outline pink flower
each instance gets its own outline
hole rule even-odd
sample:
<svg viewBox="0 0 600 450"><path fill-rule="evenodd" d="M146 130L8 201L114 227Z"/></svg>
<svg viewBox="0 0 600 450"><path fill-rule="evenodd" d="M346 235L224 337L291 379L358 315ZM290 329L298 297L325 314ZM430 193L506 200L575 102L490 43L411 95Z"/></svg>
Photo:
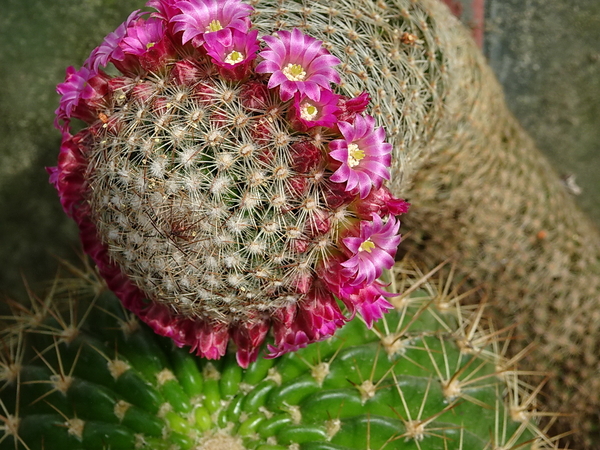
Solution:
<svg viewBox="0 0 600 450"><path fill-rule="evenodd" d="M81 99L89 99L95 96L95 92L92 86L88 83L91 78L95 76L97 72L91 70L86 67L76 70L72 65L66 69L66 74L65 81L57 85L56 91L61 95L59 107L56 111L57 115L62 115L61 118L70 118L72 114L73 109L77 107Z"/></svg>
<svg viewBox="0 0 600 450"><path fill-rule="evenodd" d="M125 72L134 71L137 62L145 69L151 71L155 71L165 64L175 53L170 41L165 32L165 21L151 16L149 19L139 18L127 28L126 36L121 41L119 45L124 55L132 55L138 57L138 61L133 61L129 64L126 62L119 64L115 61L115 65ZM125 56L119 61L125 61Z"/></svg>
<svg viewBox="0 0 600 450"><path fill-rule="evenodd" d="M149 0L146 4L146 6L156 9L157 12L151 14L151 17L156 17L160 19L164 20L168 22L172 17L180 12L174 5L180 0Z"/></svg>
<svg viewBox="0 0 600 450"><path fill-rule="evenodd" d="M284 354L298 350L307 346L310 342L310 341L305 332L296 325L291 326L293 327L287 328L280 327L283 332L280 339L277 341L278 345L274 346L270 344L266 344L269 352L265 358L270 359L278 357Z"/></svg>
<svg viewBox="0 0 600 450"><path fill-rule="evenodd" d="M230 335L228 326L227 324L198 319L194 320L188 319L183 319L184 324L178 326L179 329L188 330L185 334L185 340L180 343L180 346L187 345L191 345L190 353L195 352L197 356L204 357L208 359L219 359L225 354Z"/></svg>
<svg viewBox="0 0 600 450"><path fill-rule="evenodd" d="M276 36L264 36L263 39L266 43L268 48L259 54L264 60L256 68L257 73L272 73L267 86L271 89L280 86L280 96L283 101L290 100L296 92L316 102L320 100L321 90L330 90L330 82L340 83L340 76L332 66L340 64L340 60L322 47L322 42L304 34L296 28L291 31L278 31Z"/></svg>
<svg viewBox="0 0 600 450"><path fill-rule="evenodd" d="M170 21L174 24L173 30L175 33L183 31L182 41L183 45L191 40L194 47L200 47L205 41L205 35L215 33L216 39L227 45L231 44L231 32L233 28L243 32L248 32L249 22L248 16L253 12L253 7L238 0L182 0L174 5L182 12L172 17Z"/></svg>
<svg viewBox="0 0 600 450"><path fill-rule="evenodd" d="M50 176L50 181L58 191L61 204L65 213L73 219L76 207L82 202L82 198L86 183L83 175L86 165L84 154L86 146L85 142L90 140L90 135L87 130L83 130L73 136L67 131L63 131L62 136L62 141L59 154L57 166L46 169Z"/></svg>
<svg viewBox="0 0 600 450"><path fill-rule="evenodd" d="M315 209L310 215L308 220L306 226L305 234L310 238L314 238L318 236L323 235L328 232L331 228L331 224L330 213L323 209Z"/></svg>
<svg viewBox="0 0 600 450"><path fill-rule="evenodd" d="M241 85L240 96L241 103L246 109L255 110L266 109L270 101L268 88L263 83L255 81L249 81Z"/></svg>
<svg viewBox="0 0 600 450"><path fill-rule="evenodd" d="M97 118L97 110L102 104L104 98L108 91L108 76L102 72L97 73L85 67L83 67L77 71L72 66L67 68L66 73L65 81L57 86L56 90L61 96L59 106L55 112L57 116L55 123L56 128L62 131L68 128L69 119L74 118L78 118L89 123L94 122ZM59 122L62 120L67 122L63 127Z"/></svg>
<svg viewBox="0 0 600 450"><path fill-rule="evenodd" d="M274 312L274 315L272 323L274 340L274 345L268 344L267 347L270 353L265 358L274 358L295 350L306 347L310 340L305 331L301 329L300 324L296 321L297 309L297 305L290 305Z"/></svg>
<svg viewBox="0 0 600 450"><path fill-rule="evenodd" d="M386 292L383 284L376 280L370 284L367 283L360 286L355 286L351 285L352 278L348 276L347 270L344 266L343 256L340 255L331 257L318 268L317 274L330 291L334 293L344 304L350 313L350 317L345 320L351 320L357 312L361 315L370 329L374 321L378 320L387 310L392 308L392 305L384 298L396 295Z"/></svg>
<svg viewBox="0 0 600 450"><path fill-rule="evenodd" d="M339 110L336 114L338 121L343 122L353 123L356 116L364 113L370 101L370 95L366 91L353 98L348 98L341 96L338 103Z"/></svg>
<svg viewBox="0 0 600 450"><path fill-rule="evenodd" d="M341 299L348 299L350 295L355 294L359 291L360 287L354 286L350 284L352 278L352 274L348 275L346 268L341 265L344 262L348 260L342 254L337 254L326 259L317 269L317 275L326 285L331 292L337 297ZM348 307L353 316L355 312L355 308Z"/></svg>
<svg viewBox="0 0 600 450"><path fill-rule="evenodd" d="M390 269L394 264L394 257L401 238L398 232L400 222L396 220L394 216L390 216L389 220L384 224L381 218L373 213L373 222L361 221L360 225L359 236L350 236L341 240L352 255L347 261L340 263L345 269L345 275L352 278L350 285L357 286L372 284L382 273L384 269Z"/></svg>
<svg viewBox="0 0 600 450"><path fill-rule="evenodd" d="M328 90L323 90L319 100L315 101L305 96L301 96L297 93L294 98L294 102L292 108L293 116L291 121L293 126L300 131L305 131L310 128L317 126L321 126L331 128L337 121L336 113L338 112L338 102L339 96Z"/></svg>
<svg viewBox="0 0 600 450"><path fill-rule="evenodd" d="M346 297L341 297L341 299L351 312L358 311L365 321L368 328L371 328L373 323L381 318L384 313L394 308L385 298L396 294L389 293L383 289L384 285L377 281L372 284L369 284L354 294L351 294Z"/></svg>
<svg viewBox="0 0 600 450"><path fill-rule="evenodd" d="M356 116L354 124L350 124L346 122L339 122L338 126L344 138L331 141L329 145L331 158L341 162L341 166L329 178L336 183L346 182L346 191L358 189L361 198L366 198L374 184L377 189L381 186L383 179L389 180L390 176L388 168L391 163L391 144L385 142L385 130L381 127L374 129L375 122L373 116Z"/></svg>
<svg viewBox="0 0 600 450"><path fill-rule="evenodd" d="M141 314L143 321L153 329L153 331L162 336L168 337L174 340L175 344L179 347L183 346L185 342L184 329L182 329L180 321L175 320L169 309L166 305L157 303L151 303Z"/></svg>
<svg viewBox="0 0 600 450"><path fill-rule="evenodd" d="M349 207L354 210L358 218L365 220L370 220L373 214L383 217L390 215L394 216L408 212L410 204L402 199L394 197L387 187L382 186L378 189L373 189L365 199L358 199Z"/></svg>
<svg viewBox="0 0 600 450"><path fill-rule="evenodd" d="M331 292L324 282L316 282L309 293L296 306L285 308L279 311L273 325L274 331L275 345L268 345L269 353L268 358L273 358L288 352L297 350L304 347L310 343L319 341L331 336L348 320L341 312Z"/></svg>
<svg viewBox="0 0 600 450"><path fill-rule="evenodd" d="M217 38L216 33L211 33L205 34L205 48L208 54L221 69L221 75L231 79L238 80L245 78L248 74L251 63L256 57L259 48L257 38L258 34L258 30L254 30L247 32L242 32L232 28L231 33L232 38L229 45L225 45Z"/></svg>
<svg viewBox="0 0 600 450"><path fill-rule="evenodd" d="M189 60L180 60L175 63L171 71L171 77L176 84L181 85L187 85L192 86L200 79L201 75L201 71L199 67L193 62Z"/></svg>
<svg viewBox="0 0 600 450"><path fill-rule="evenodd" d="M346 190L342 184L338 183L331 182L330 180L326 180L324 184L325 199L327 204L330 208L335 209L339 208L352 202L356 197Z"/></svg>
<svg viewBox="0 0 600 450"><path fill-rule="evenodd" d="M383 289L384 285L380 282L376 280L371 284L366 284L362 286L353 286L349 284L351 280L343 266L344 261L341 255L331 257L320 266L318 270L318 275L325 285L343 302L350 312L350 316L345 320L351 320L357 312L361 315L370 328L372 323L380 318L384 312L392 307L385 298L394 295L389 293Z"/></svg>
<svg viewBox="0 0 600 450"><path fill-rule="evenodd" d="M236 358L240 366L246 368L252 362L256 360L262 344L270 328L270 321L266 319L257 317L252 319L248 322L238 322L231 331L231 337L237 347Z"/></svg>
<svg viewBox="0 0 600 450"><path fill-rule="evenodd" d="M89 57L83 64L94 72L97 72L100 66L104 67L114 59L120 61L122 61L125 57L121 48L119 45L127 33L127 29L133 21L137 20L142 14L139 9L130 14L126 21L121 24L117 29L106 36L102 44L92 51Z"/></svg>
<svg viewBox="0 0 600 450"><path fill-rule="evenodd" d="M296 320L309 338L311 342L319 341L333 335L337 329L341 327L347 320L341 312L331 292L322 282L315 282L312 290L300 303L298 307L298 314Z"/></svg>
<svg viewBox="0 0 600 450"><path fill-rule="evenodd" d="M145 19L139 18L133 23L128 26L126 35L122 40L119 45L124 53L132 54L138 56L145 54L151 48L161 41L165 37L164 23L162 20L154 18Z"/></svg>

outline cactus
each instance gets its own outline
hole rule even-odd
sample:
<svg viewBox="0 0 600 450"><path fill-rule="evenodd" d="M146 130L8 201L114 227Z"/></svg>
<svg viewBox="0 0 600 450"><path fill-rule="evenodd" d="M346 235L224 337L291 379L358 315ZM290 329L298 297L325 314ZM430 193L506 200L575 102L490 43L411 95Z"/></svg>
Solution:
<svg viewBox="0 0 600 450"><path fill-rule="evenodd" d="M431 282L434 273L424 274L407 262L397 269L394 287L407 293L392 299L395 309L370 328L361 319L350 322L333 337L275 359L260 359L243 370L237 363L234 350L216 362L195 357L147 328L90 274L74 284L72 280L58 280L46 298L32 297L29 307L16 306L3 332L0 371L0 450L29 449L100 450L135 449L329 450L368 449L555 449L557 443L536 426L536 390L523 383L514 361L501 356L507 333L495 330L483 317L481 307L464 306L445 280Z"/></svg>
<svg viewBox="0 0 600 450"><path fill-rule="evenodd" d="M381 183L390 177L391 145L385 142L385 132L366 111L369 95L362 92L354 98L332 92L331 85L343 82L334 67L341 62L318 41L296 29L258 37L258 30L249 28L252 7L237 0L218 2L182 2L176 7L163 2L151 2L158 10L148 16L136 12L94 51L81 69L68 68L65 82L56 88L62 96L55 125L64 133L58 166L49 170L66 213L78 222L85 249L124 304L159 334L173 338L179 346L188 345L200 356L216 360L224 355L230 337L236 343L238 363L245 367L256 358L258 350L271 326L276 339L270 351L275 356L328 337L347 320L334 300L334 295L371 323L390 307L379 278L383 269L392 267L399 239L396 215L406 211L407 203L393 197ZM110 62L120 71L112 77L101 69ZM74 134L73 120L82 119L88 126Z"/></svg>
<svg viewBox="0 0 600 450"><path fill-rule="evenodd" d="M517 355L532 342L540 342L524 363L529 370L553 372L546 389L547 410L567 413L559 419L562 429L581 427L577 442L590 446L598 435L597 412L600 403L597 372L598 338L597 294L600 290L598 233L571 203L554 174L507 111L499 87L467 33L439 2L431 0L328 1L324 2L255 0L252 21L264 36L277 30L297 28L317 39L340 61L341 82L334 90L348 101L366 91L373 96L369 112L385 130L395 156L390 171L390 190L384 196L408 197L415 206L407 219L416 255L432 267L455 252L463 257L457 272L475 285L486 282L494 294L496 318L503 326L517 321L520 326L510 352ZM318 312L302 323L328 323L318 332L306 337L309 327L283 335L290 317L273 319L281 331L275 349L292 349L309 341L315 341L333 331L343 320L331 301L323 316ZM130 294L137 299L137 312L151 311L127 281L109 264L103 250L90 241L90 222L85 222L84 242L92 255L104 257L102 266L122 299ZM145 320L161 333L179 337L180 344L197 342L181 338L181 329L190 329L185 321L174 327L171 309L154 307ZM176 1L154 0L148 4L158 8L160 16L180 32L186 20ZM260 322L255 329L238 333L238 344L248 343L240 359L245 363L253 359L266 322ZM206 356L221 356L226 335L211 329L202 335L213 338L212 344L200 353ZM362 311L375 304L375 318L387 307L381 285L375 284ZM172 239L187 241L189 224L176 222L162 231ZM160 44L143 61L149 65L154 57L170 55L170 47ZM126 32L127 24L107 37L108 48ZM96 115L98 126L112 126L109 115ZM117 55L114 59L126 70L131 60ZM89 104L97 100L89 90L81 92ZM236 331L242 321L221 322ZM98 50L94 55L106 63L109 54ZM63 201L73 201L68 190L63 193ZM569 320L557 319L557 314L569 314ZM344 249L338 239L331 248ZM199 34L186 36L192 44ZM340 294L334 285L328 291ZM337 168L328 166L330 176ZM132 15L129 25L139 19ZM202 326L194 335L203 334Z"/></svg>

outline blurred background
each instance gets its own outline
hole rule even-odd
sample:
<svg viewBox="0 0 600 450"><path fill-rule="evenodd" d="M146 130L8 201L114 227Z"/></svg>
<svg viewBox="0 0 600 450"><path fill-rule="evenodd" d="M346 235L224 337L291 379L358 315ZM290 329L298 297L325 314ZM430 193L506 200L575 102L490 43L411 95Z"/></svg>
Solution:
<svg viewBox="0 0 600 450"><path fill-rule="evenodd" d="M61 137L52 125L53 113L59 102L54 87L64 79L65 68L70 65L80 66L94 47L126 18L131 11L142 6L144 0L0 0L0 193L0 296L23 297L23 276L35 287L37 280L48 280L57 270L57 258L74 258L79 248L75 225L63 214L54 190L48 183L44 167L55 165ZM472 31L505 89L508 105L551 161L580 206L600 227L600 1L594 0L444 0Z"/></svg>

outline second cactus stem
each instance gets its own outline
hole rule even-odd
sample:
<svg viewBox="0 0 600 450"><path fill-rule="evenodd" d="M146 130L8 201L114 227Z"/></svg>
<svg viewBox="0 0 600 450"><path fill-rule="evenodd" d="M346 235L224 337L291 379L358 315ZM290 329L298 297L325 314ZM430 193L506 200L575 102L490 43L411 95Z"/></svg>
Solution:
<svg viewBox="0 0 600 450"><path fill-rule="evenodd" d="M16 307L2 336L2 357L0 364L0 449L122 450L128 449L179 450L196 449L265 450L502 449L525 448L534 450L556 448L555 442L536 426L535 389L524 385L513 362L502 357L506 333L497 331L482 319L482 309L463 306L443 279L436 283L434 274L424 274L406 262L396 267L392 288L408 293L393 299L394 309L369 329L362 320L352 320L333 337L277 359L260 358L244 370L236 363L234 349L221 361L207 361L175 347L171 340L156 335L123 308L113 294L86 287L89 295L67 290L61 280L46 298L33 297L29 308Z"/></svg>

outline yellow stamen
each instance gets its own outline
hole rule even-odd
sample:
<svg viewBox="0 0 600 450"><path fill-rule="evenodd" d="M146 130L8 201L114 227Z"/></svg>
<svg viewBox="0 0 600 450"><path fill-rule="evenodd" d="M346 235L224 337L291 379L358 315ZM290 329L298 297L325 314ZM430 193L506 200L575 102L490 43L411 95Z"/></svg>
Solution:
<svg viewBox="0 0 600 450"><path fill-rule="evenodd" d="M365 156L365 152L359 149L358 145L352 143L348 145L348 166L352 168L358 165L360 160L362 160Z"/></svg>
<svg viewBox="0 0 600 450"><path fill-rule="evenodd" d="M233 51L229 54L228 54L225 60L226 63L233 65L237 63L241 62L244 60L244 56L241 52L235 51Z"/></svg>
<svg viewBox="0 0 600 450"><path fill-rule="evenodd" d="M149 49L153 47L154 45L155 47L155 43L153 42L149 42L146 44L146 48Z"/></svg>
<svg viewBox="0 0 600 450"><path fill-rule="evenodd" d="M306 73L301 65L297 64L293 64L289 63L282 71L285 76L291 81L302 81L306 78Z"/></svg>
<svg viewBox="0 0 600 450"><path fill-rule="evenodd" d="M300 117L305 120L312 120L317 116L319 111L317 107L307 102L301 105L300 110Z"/></svg>
<svg viewBox="0 0 600 450"><path fill-rule="evenodd" d="M211 23L206 27L206 31L207 33L211 32L215 32L220 30L224 28L222 26L220 22L221 21L214 19L216 20L211 21Z"/></svg>
<svg viewBox="0 0 600 450"><path fill-rule="evenodd" d="M374 243L369 239L368 239L362 243L359 248L359 252L362 251L366 251L367 253L371 253L374 248L376 247Z"/></svg>

